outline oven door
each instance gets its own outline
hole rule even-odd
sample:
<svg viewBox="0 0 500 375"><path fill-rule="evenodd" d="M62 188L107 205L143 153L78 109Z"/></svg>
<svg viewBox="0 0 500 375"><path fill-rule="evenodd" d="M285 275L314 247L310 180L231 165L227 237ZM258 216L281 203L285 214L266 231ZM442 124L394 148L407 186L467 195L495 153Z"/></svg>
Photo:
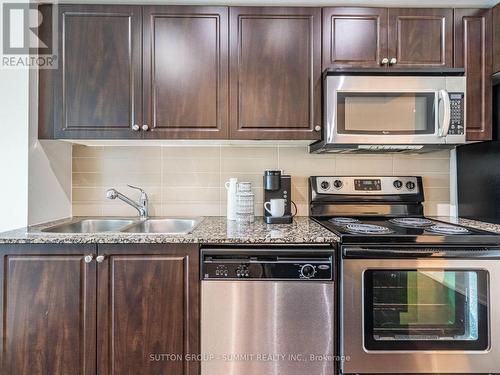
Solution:
<svg viewBox="0 0 500 375"><path fill-rule="evenodd" d="M349 357L343 364L344 374L401 373L500 373L500 328L496 317L500 317L500 300L489 297L499 292L489 289L500 285L500 260L479 259L344 259L342 266L342 298L343 313L341 317L342 355Z"/></svg>
<svg viewBox="0 0 500 375"><path fill-rule="evenodd" d="M450 93L464 93L465 77L427 76L335 76L326 77L326 86L325 99L327 127L327 143L356 144L431 144L462 143L466 140L463 134L448 134L452 125L451 116L456 114L456 109L450 100Z"/></svg>

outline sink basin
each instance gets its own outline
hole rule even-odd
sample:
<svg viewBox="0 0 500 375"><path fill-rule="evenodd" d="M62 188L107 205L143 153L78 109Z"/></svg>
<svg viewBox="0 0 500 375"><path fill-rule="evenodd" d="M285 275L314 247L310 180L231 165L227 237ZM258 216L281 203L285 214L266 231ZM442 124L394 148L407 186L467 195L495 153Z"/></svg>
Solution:
<svg viewBox="0 0 500 375"><path fill-rule="evenodd" d="M43 232L60 233L89 233L112 232L118 232L130 225L137 223L137 220L129 219L85 219L83 220L54 226L43 230Z"/></svg>
<svg viewBox="0 0 500 375"><path fill-rule="evenodd" d="M191 233L196 226L201 222L201 219L165 218L161 219L149 219L127 228L123 230L123 232L132 233L150 233L173 234L187 234Z"/></svg>

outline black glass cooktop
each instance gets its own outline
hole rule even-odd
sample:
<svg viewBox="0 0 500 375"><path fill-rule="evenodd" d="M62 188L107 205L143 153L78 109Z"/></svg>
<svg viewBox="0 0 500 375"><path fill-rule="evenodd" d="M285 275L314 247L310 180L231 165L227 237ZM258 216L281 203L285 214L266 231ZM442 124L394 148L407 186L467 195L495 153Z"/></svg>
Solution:
<svg viewBox="0 0 500 375"><path fill-rule="evenodd" d="M500 235L490 232L448 223L425 217L406 217L398 218L376 217L323 217L325 218L312 218L328 229L340 236L342 243L399 243L446 244L450 243L457 244L488 244L495 245L500 244Z"/></svg>

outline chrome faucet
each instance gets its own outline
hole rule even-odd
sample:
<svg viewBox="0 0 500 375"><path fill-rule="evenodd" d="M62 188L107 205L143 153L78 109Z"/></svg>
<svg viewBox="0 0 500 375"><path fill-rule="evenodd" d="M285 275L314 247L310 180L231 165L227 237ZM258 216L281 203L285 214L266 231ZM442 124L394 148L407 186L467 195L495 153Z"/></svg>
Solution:
<svg viewBox="0 0 500 375"><path fill-rule="evenodd" d="M130 185L126 185L131 188L139 190L141 194L139 201L135 202L131 199L119 192L115 189L109 189L106 193L106 197L109 199L115 199L117 198L128 204L136 209L139 213L140 219L147 219L149 215L148 202L148 197L146 193L143 189Z"/></svg>

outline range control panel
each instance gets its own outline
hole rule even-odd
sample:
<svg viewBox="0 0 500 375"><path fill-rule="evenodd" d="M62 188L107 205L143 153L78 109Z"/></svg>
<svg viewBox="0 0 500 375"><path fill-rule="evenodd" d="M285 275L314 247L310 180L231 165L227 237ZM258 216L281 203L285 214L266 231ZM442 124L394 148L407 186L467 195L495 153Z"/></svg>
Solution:
<svg viewBox="0 0 500 375"><path fill-rule="evenodd" d="M306 258L294 256L279 257L267 256L237 256L217 255L204 255L202 262L202 279L207 280L246 280L253 279L300 280L333 280L333 266L332 257L324 256Z"/></svg>
<svg viewBox="0 0 500 375"><path fill-rule="evenodd" d="M464 124L464 93L449 93L450 98L451 112L450 127L448 133L450 135L463 135L465 131Z"/></svg>
<svg viewBox="0 0 500 375"><path fill-rule="evenodd" d="M413 194L419 194L420 190L419 177L405 176L407 177L398 177L392 176L388 177L342 176L318 176L313 178L315 183L313 185L317 193L321 194L342 195L390 195Z"/></svg>

